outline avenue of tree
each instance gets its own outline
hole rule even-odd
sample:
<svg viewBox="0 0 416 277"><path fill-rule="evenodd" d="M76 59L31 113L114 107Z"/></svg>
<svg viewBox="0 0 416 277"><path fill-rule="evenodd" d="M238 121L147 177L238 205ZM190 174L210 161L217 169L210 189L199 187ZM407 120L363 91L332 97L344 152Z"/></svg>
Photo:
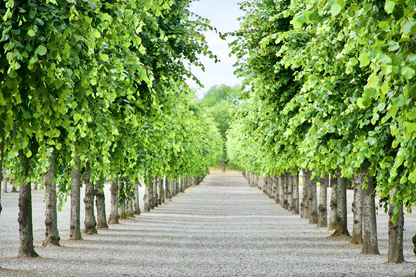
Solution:
<svg viewBox="0 0 416 277"><path fill-rule="evenodd" d="M86 210L83 232L89 234L97 233L97 228L105 228L131 213L141 213L138 204L138 181L144 178L146 183L145 209L150 210L188 186L197 184L208 171L208 167L221 161L223 144L221 135L207 109L194 103L194 94L185 83L186 77L196 79L188 69L190 64L203 67L197 58L198 54L213 56L201 32L210 27L207 20L189 12L190 1L154 0L75 1L61 0L31 1L9 0L0 2L1 27L0 50L0 167L19 189L20 257L37 257L33 243L31 192L31 183L44 182L46 210L45 218L46 232L44 245L59 245L60 236L57 227L57 212L66 197L70 195L71 211L70 239L81 240L80 203L80 185L84 184L86 193L84 201ZM107 222L103 187L106 179L112 180L110 216ZM94 199L96 199L97 217L94 211ZM0 193L0 221L1 217L1 197Z"/></svg>
<svg viewBox="0 0 416 277"><path fill-rule="evenodd" d="M389 211L389 247L388 262L403 262L403 206L409 208L416 200L416 81L416 56L415 50L416 18L415 0L362 1L326 0L294 1L251 0L241 2L241 8L246 14L242 17L240 30L227 35L235 35L235 41L231 45L233 54L237 56L236 73L244 78L243 91L234 109L232 122L227 135L227 153L229 160L245 169L245 175L251 185L259 186L279 203L297 213L300 205L302 217L308 217L311 223L326 227L326 188L330 174L332 187L329 229L334 231L334 235L349 235L346 223L346 185L353 181L355 194L353 203L354 223L351 243L363 243L362 254L378 254L374 194L378 192ZM300 169L304 177L304 188L300 198L297 189ZM320 179L321 199L316 199L317 191L316 182Z"/></svg>

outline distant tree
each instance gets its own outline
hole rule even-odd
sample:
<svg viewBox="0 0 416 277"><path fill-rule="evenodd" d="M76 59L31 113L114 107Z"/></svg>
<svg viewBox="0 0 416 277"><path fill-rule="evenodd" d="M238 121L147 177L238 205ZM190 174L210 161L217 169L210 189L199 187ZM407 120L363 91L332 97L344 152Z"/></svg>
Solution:
<svg viewBox="0 0 416 277"><path fill-rule="evenodd" d="M229 129L231 117L230 114L230 103L232 103L234 99L237 99L240 93L241 89L239 85L232 87L223 84L221 85L216 85L212 87L205 93L204 98L200 101L202 105L208 108L208 110L212 115L215 121L223 139L223 149L221 165L223 173L225 170L226 156L225 147L226 135L226 131Z"/></svg>

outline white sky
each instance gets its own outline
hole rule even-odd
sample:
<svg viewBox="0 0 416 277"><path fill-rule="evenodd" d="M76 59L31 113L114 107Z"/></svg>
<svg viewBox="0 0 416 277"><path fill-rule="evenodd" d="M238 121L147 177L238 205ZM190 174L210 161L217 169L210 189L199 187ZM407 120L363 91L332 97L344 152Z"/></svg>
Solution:
<svg viewBox="0 0 416 277"><path fill-rule="evenodd" d="M189 86L197 90L198 97L202 98L205 92L214 85L219 85L224 84L230 86L234 86L241 83L241 79L238 79L233 73L234 70L233 65L236 61L235 56L229 57L230 49L227 44L233 40L224 41L220 39L218 34L213 31L208 31L205 33L209 48L218 58L220 62L216 63L208 57L199 56L205 67L205 72L197 68L193 67L192 72L205 86L201 90L195 82L188 80ZM200 0L192 3L190 10L200 16L209 19L211 26L217 28L218 32L224 33L234 31L239 29L239 23L236 19L244 14L239 8L238 3L243 0Z"/></svg>

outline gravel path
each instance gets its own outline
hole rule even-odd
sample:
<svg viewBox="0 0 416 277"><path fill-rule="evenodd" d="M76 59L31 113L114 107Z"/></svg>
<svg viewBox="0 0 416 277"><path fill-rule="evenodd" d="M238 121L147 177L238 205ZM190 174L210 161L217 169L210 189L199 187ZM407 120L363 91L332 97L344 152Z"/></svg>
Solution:
<svg viewBox="0 0 416 277"><path fill-rule="evenodd" d="M83 241L69 241L69 204L65 204L62 212L58 213L62 247L41 248L41 242L44 237L44 213L43 192L36 191L33 196L35 244L36 250L43 258L29 259L17 259L18 245L17 204L17 194L2 194L3 208L0 220L0 270L0 276L19 276L23 275L46 276L231 276L411 276L415 268L415 258L412 252L411 238L415 230L416 220L415 215L405 215L405 258L408 262L399 265L383 263L387 260L387 215L379 211L378 218L380 256L360 255L361 247L348 245L349 240L344 238L331 239L325 228L318 228L281 208L259 190L249 187L242 176L232 175L209 175L199 186L190 188L162 206L133 219L123 220L119 225L113 225L107 230L100 230L99 235L85 236ZM351 214L349 214L349 230L352 230Z"/></svg>

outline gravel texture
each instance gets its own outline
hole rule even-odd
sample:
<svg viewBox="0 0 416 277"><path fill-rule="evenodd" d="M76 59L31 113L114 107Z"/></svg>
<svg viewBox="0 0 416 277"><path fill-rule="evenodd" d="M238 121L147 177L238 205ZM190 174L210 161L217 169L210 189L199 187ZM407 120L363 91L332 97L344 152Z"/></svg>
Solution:
<svg viewBox="0 0 416 277"><path fill-rule="evenodd" d="M62 212L58 214L62 247L40 247L44 236L44 214L43 191L34 191L33 196L35 249L42 258L28 259L17 259L19 240L17 218L17 194L2 194L3 210L0 219L0 267L0 276L167 276L412 276L415 269L415 257L412 251L413 246L411 240L416 224L416 217L408 213L405 217L405 264L386 264L387 256L387 227L388 217L380 209L378 214L379 246L381 255L360 255L361 247L348 245L349 238L327 238L331 234L325 229L310 225L308 221L286 211L256 188L249 187L241 175L208 175L199 186L192 187L156 209L132 219L124 220L106 230L99 230L99 234L90 236L83 235L84 241L69 241L69 203L65 204ZM352 214L348 213L349 229L352 232ZM109 202L109 184L105 190L108 204ZM349 192L349 201L353 193Z"/></svg>

